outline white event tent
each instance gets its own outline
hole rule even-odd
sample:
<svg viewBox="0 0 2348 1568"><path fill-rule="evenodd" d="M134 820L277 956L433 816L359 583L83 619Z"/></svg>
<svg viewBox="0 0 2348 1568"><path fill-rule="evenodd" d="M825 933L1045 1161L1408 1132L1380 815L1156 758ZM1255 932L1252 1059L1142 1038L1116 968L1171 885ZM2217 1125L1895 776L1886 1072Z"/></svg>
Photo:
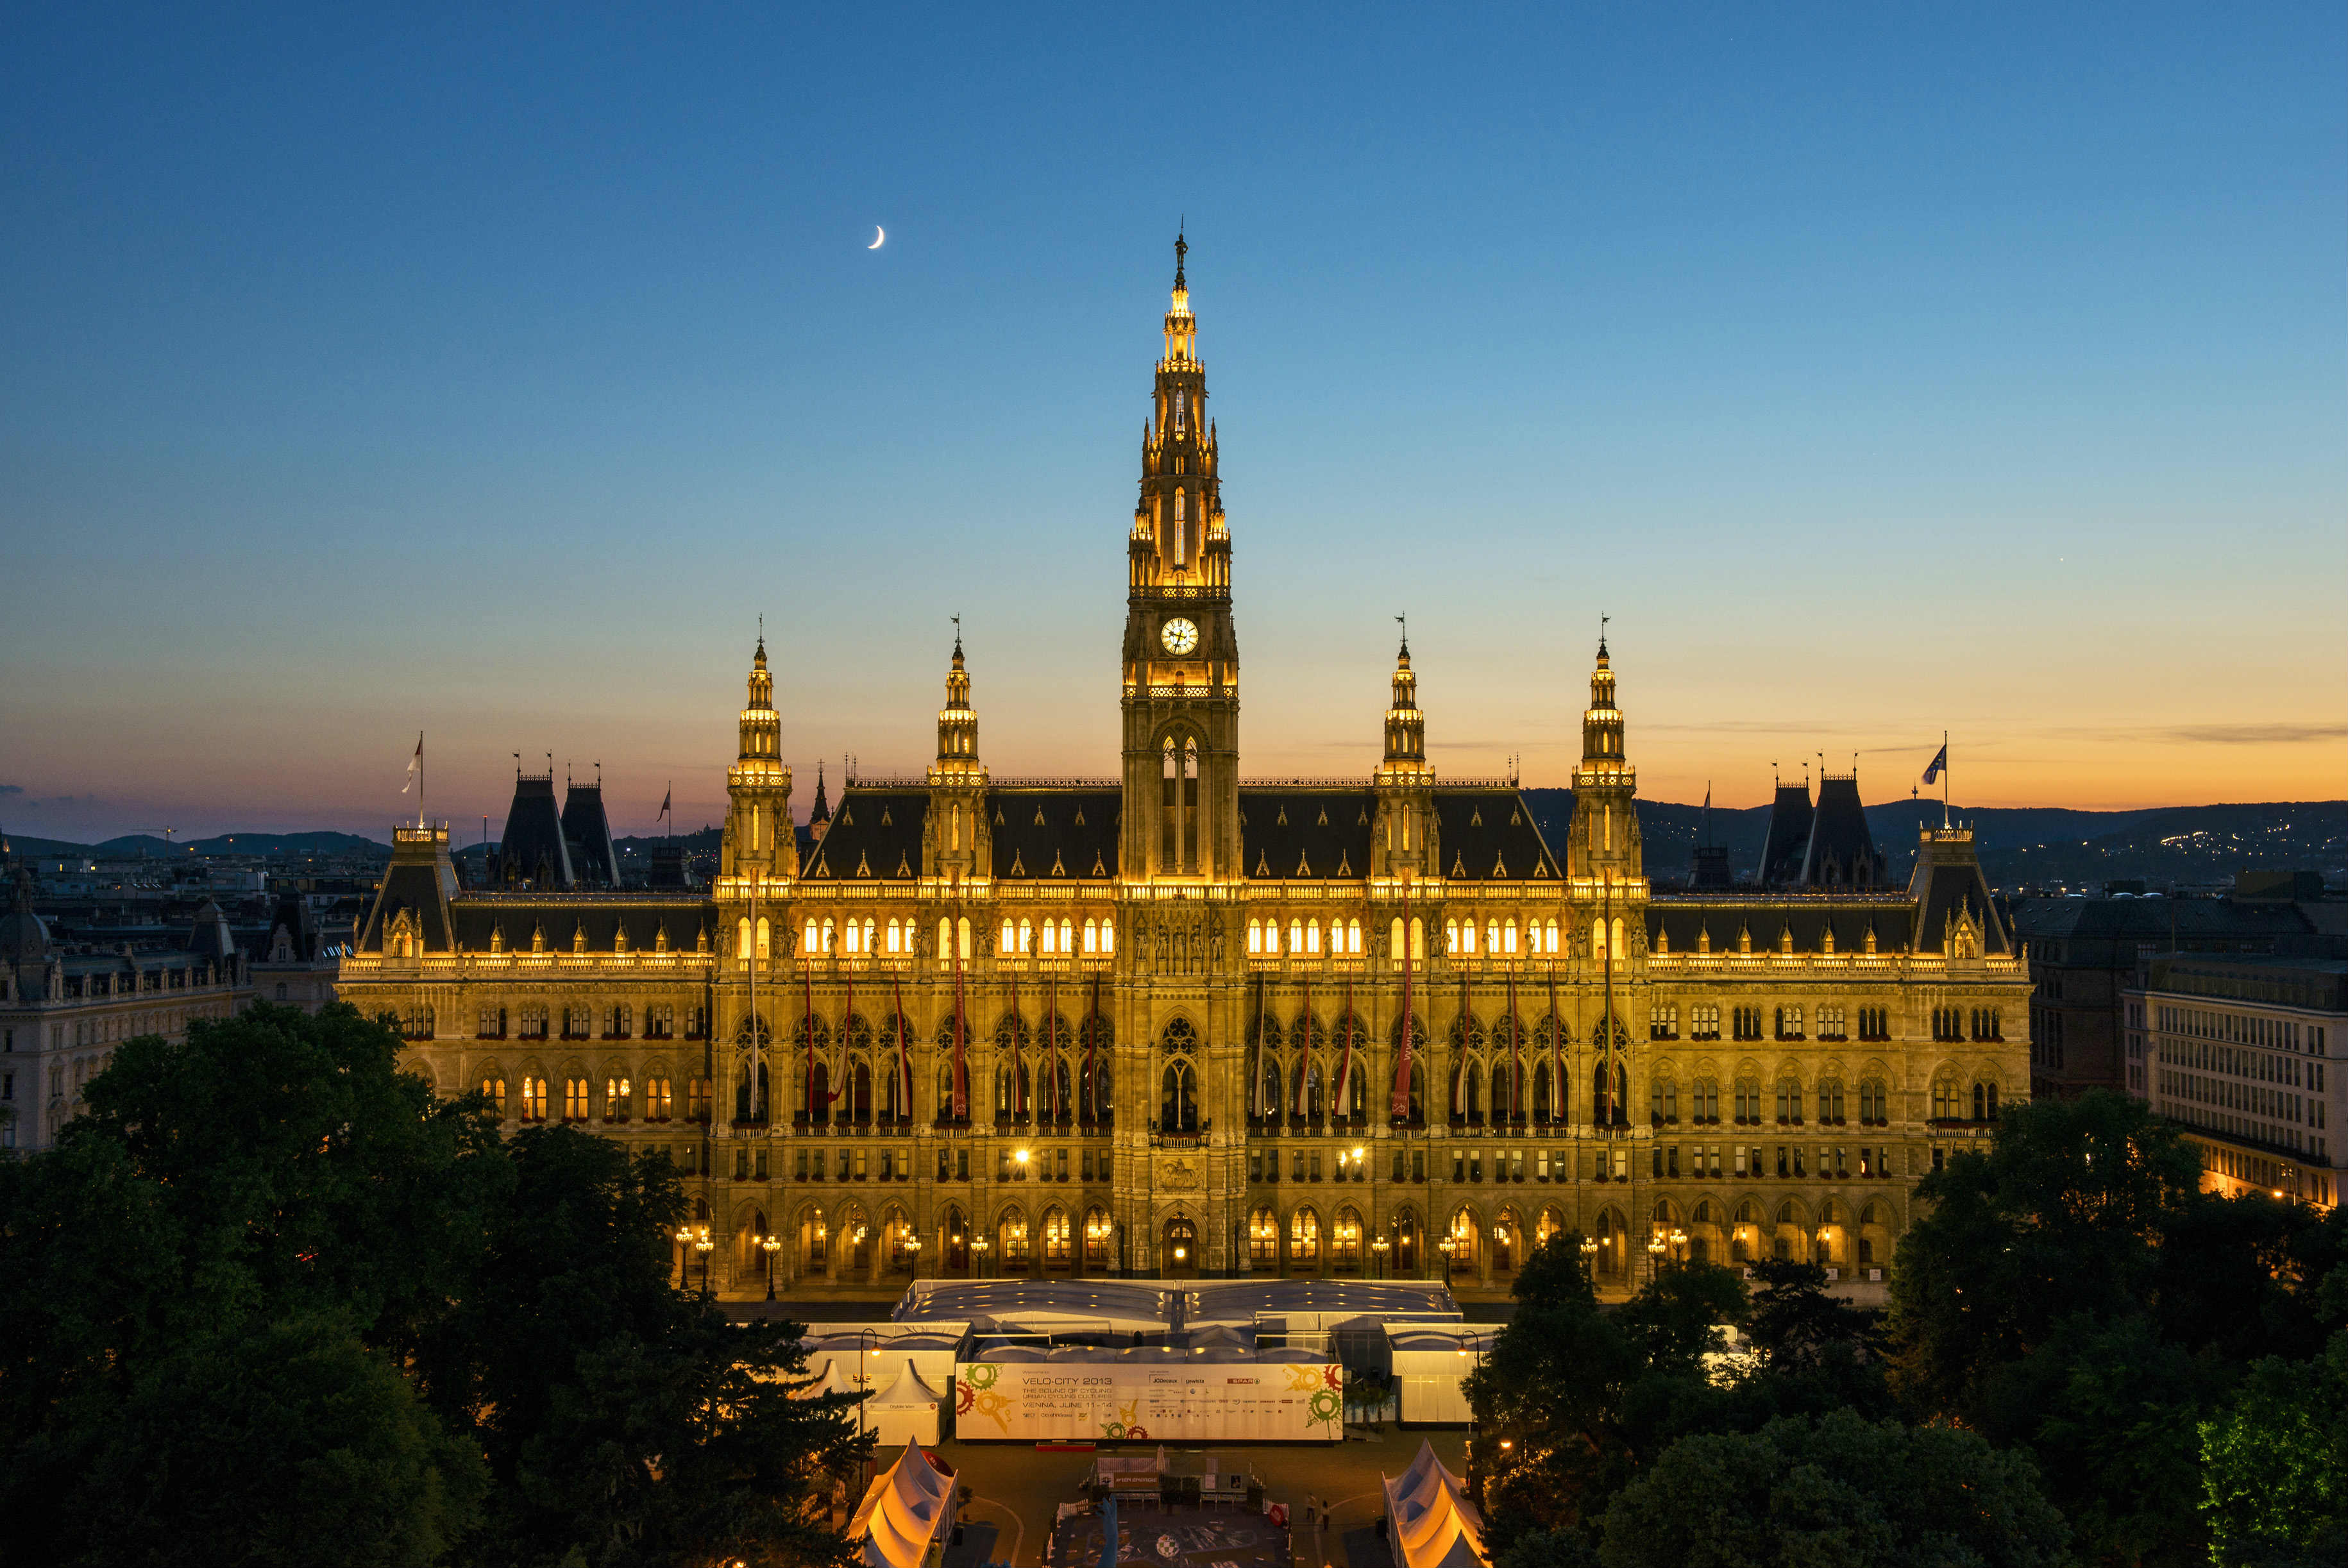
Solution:
<svg viewBox="0 0 2348 1568"><path fill-rule="evenodd" d="M1439 1463L1430 1444L1424 1442L1413 1464L1398 1478L1381 1478L1395 1568L1491 1568L1491 1561L1483 1541L1483 1526L1479 1511L1464 1497L1458 1478Z"/></svg>
<svg viewBox="0 0 2348 1568"><path fill-rule="evenodd" d="M852 1519L850 1532L866 1568L924 1568L941 1560L953 1523L953 1481L921 1447L909 1443L894 1464L872 1482Z"/></svg>
<svg viewBox="0 0 2348 1568"><path fill-rule="evenodd" d="M902 1371L887 1388L867 1400L863 1419L881 1447L905 1443L935 1445L939 1440L942 1395L924 1381L914 1363L909 1358L904 1362Z"/></svg>

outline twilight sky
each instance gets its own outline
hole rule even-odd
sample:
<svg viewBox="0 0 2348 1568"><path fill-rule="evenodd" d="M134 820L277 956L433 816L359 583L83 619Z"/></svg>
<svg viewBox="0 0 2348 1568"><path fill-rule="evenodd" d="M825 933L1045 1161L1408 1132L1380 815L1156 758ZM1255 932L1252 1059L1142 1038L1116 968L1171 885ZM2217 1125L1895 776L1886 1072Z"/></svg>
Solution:
<svg viewBox="0 0 2348 1568"><path fill-rule="evenodd" d="M2348 795L2348 13L2334 4L2215 6L1411 8L1285 15L1266 7L750 11L567 7L358 17L354 7L46 7L10 13L0 70L0 827L57 837L335 827L385 836L419 727L434 816L502 819L515 752L606 772L617 831L645 831L671 779L683 827L717 819L756 618L764 614L803 812L818 758L854 752L868 777L926 762L951 626L963 614L985 756L998 774L1114 774L1124 549L1176 224L1183 220L1234 541L1247 775L1364 775L1375 760L1396 613L1407 612L1437 769L1566 782L1599 614L1607 614L1643 793L1745 805L1822 749L1875 799L1902 794L1948 728L1961 803L2112 806Z"/></svg>

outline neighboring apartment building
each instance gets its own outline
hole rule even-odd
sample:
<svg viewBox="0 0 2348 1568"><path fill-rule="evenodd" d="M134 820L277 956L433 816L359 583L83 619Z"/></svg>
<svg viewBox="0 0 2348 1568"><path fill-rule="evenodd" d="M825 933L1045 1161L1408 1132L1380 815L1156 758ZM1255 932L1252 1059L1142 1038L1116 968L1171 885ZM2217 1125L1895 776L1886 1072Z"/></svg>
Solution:
<svg viewBox="0 0 2348 1568"><path fill-rule="evenodd" d="M2339 1201L2348 1085L2334 1068L2348 1047L2348 961L2179 953L2149 957L2141 982L2123 994L2130 1053L2147 1067L2144 1097L2162 1115L2182 1125L2203 1157L2206 1189L2233 1195L2260 1191L2331 1208Z"/></svg>
<svg viewBox="0 0 2348 1568"><path fill-rule="evenodd" d="M126 942L111 951L64 951L51 941L47 925L33 908L34 886L29 868L20 863L11 882L6 911L0 914L0 1150L37 1150L52 1146L64 1124L79 1111L83 1086L107 1065L119 1041L148 1033L182 1038L191 1019L231 1016L249 1004L253 990L219 905L206 902L187 931L166 947L140 947Z"/></svg>
<svg viewBox="0 0 2348 1568"><path fill-rule="evenodd" d="M2348 902L2321 902L2321 882L2246 875L2233 897L2020 898L2010 909L2017 945L2030 962L2034 986L2031 998L2032 1097L2071 1097L2098 1087L2146 1093L2146 1064L2126 1057L2122 995L2137 982L2142 964L2154 954L2178 952L2348 957L2348 938L2340 934Z"/></svg>

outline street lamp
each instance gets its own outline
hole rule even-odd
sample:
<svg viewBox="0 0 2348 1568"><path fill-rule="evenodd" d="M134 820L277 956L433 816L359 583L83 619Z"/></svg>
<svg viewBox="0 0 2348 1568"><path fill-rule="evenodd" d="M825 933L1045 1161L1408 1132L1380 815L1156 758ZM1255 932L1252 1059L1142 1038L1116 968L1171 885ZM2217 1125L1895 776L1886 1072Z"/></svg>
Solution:
<svg viewBox="0 0 2348 1568"><path fill-rule="evenodd" d="M679 1289L686 1288L689 1284L690 1253L695 1239L695 1233L690 1225L680 1225L674 1237L679 1247Z"/></svg>
<svg viewBox="0 0 2348 1568"><path fill-rule="evenodd" d="M776 1299L774 1276L776 1257L782 1245L780 1236L768 1233L757 1243L765 1254L765 1269L767 1279L766 1299L770 1303Z"/></svg>
<svg viewBox="0 0 2348 1568"><path fill-rule="evenodd" d="M1373 1257L1373 1278L1383 1277L1386 1255L1391 1244L1387 1238L1382 1233L1375 1237L1371 1243Z"/></svg>
<svg viewBox="0 0 2348 1568"><path fill-rule="evenodd" d="M1018 1169L1017 1179L1025 1181L1026 1168L1030 1161L1031 1152L1029 1149L1022 1147L1014 1151L1014 1158Z"/></svg>
<svg viewBox="0 0 2348 1568"><path fill-rule="evenodd" d="M697 1227L694 1246L701 1259L704 1276L703 1290L705 1295L710 1293L710 1256L715 1245L706 1224Z"/></svg>
<svg viewBox="0 0 2348 1568"><path fill-rule="evenodd" d="M983 1236L973 1237L970 1248L978 1259L979 1278L984 1278L985 1256L991 1246L990 1242Z"/></svg>

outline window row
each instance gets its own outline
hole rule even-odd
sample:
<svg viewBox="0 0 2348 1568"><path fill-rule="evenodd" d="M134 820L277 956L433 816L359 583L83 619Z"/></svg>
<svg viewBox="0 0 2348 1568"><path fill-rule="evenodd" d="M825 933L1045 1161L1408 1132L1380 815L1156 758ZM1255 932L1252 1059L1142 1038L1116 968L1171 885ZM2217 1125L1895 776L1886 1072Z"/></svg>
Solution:
<svg viewBox="0 0 2348 1568"><path fill-rule="evenodd" d="M674 1081L665 1076L647 1078L639 1086L624 1077L606 1077L597 1096L594 1079L567 1076L561 1084L561 1119L567 1122L623 1123L640 1119L651 1123L674 1120L679 1108ZM507 1079L493 1074L480 1078L478 1090L487 1107L500 1119L541 1123L549 1120L551 1098L548 1078L529 1075L519 1080L518 1092L510 1099ZM687 1079L685 1110L688 1119L706 1120L709 1103L709 1079Z"/></svg>
<svg viewBox="0 0 2348 1568"><path fill-rule="evenodd" d="M527 1003L510 1007L500 1005L483 1005L478 1012L478 1039L545 1039L552 1037L552 1026L559 1019L561 1039L630 1039L664 1040L676 1037L678 1007L669 1003L645 1004L641 1009L641 1033L638 1029L639 1009L627 1004L567 1005L554 1010L545 1004ZM687 1039L706 1037L707 1009L689 1006L684 1009Z"/></svg>

